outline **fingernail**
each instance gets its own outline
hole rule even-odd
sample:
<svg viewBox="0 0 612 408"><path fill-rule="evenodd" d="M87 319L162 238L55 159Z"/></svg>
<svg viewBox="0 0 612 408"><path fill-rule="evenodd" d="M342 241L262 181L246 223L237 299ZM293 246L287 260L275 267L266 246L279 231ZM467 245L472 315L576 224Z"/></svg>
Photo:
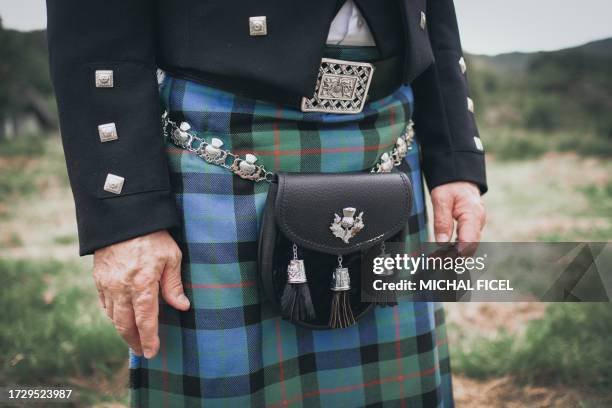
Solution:
<svg viewBox="0 0 612 408"><path fill-rule="evenodd" d="M443 233L442 233L436 235L436 241L439 243L445 243L449 241L449 236Z"/></svg>
<svg viewBox="0 0 612 408"><path fill-rule="evenodd" d="M146 349L145 351L144 349L144 357L148 359L152 358L153 357L153 353L152 350L150 350Z"/></svg>
<svg viewBox="0 0 612 408"><path fill-rule="evenodd" d="M190 306L190 302L188 298L183 294L182 293L179 297L179 301L187 308Z"/></svg>

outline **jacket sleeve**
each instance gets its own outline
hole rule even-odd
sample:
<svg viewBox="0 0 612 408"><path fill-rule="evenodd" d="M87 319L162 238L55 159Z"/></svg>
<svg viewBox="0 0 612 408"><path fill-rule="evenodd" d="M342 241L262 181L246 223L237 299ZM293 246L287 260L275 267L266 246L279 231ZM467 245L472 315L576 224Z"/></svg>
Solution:
<svg viewBox="0 0 612 408"><path fill-rule="evenodd" d="M106 0L102 3L83 0L47 0L50 65L60 117L61 133L70 181L75 201L81 255L89 254L101 247L177 225L178 217L170 190L168 165L161 131L159 98L156 80L155 45L155 21L154 2L147 0Z"/></svg>
<svg viewBox="0 0 612 408"><path fill-rule="evenodd" d="M423 170L430 189L443 184L455 181L469 181L478 185L483 195L487 190L484 153L474 117L474 106L469 94L465 61L463 57L453 0L428 0L427 5L426 24L434 56L435 62L412 83L415 99L415 128L422 147Z"/></svg>

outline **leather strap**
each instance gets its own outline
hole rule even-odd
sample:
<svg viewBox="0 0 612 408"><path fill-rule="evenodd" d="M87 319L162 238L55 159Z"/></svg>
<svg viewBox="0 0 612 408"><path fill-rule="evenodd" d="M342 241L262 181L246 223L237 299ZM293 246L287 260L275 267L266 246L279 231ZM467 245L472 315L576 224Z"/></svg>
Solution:
<svg viewBox="0 0 612 408"><path fill-rule="evenodd" d="M395 56L389 58L373 62L370 62L375 68L368 95L369 95L368 102L379 100L392 94L398 87L398 83L401 83L403 64L402 56Z"/></svg>

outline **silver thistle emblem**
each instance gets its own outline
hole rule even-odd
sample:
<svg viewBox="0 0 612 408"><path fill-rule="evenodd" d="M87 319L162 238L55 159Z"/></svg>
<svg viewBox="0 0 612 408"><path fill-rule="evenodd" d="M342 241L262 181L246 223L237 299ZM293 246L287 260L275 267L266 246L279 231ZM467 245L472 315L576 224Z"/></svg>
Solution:
<svg viewBox="0 0 612 408"><path fill-rule="evenodd" d="M363 212L360 212L358 216L354 217L356 209L352 207L347 207L342 210L343 214L343 218L335 212L333 221L329 228L332 231L333 235L341 239L346 243L364 228L363 216Z"/></svg>

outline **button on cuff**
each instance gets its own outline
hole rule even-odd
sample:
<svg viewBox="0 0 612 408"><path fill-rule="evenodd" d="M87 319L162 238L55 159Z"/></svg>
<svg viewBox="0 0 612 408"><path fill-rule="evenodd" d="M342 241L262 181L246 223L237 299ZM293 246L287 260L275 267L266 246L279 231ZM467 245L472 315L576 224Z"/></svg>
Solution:
<svg viewBox="0 0 612 408"><path fill-rule="evenodd" d="M113 70L95 70L95 84L96 88L114 88L114 74Z"/></svg>
<svg viewBox="0 0 612 408"><path fill-rule="evenodd" d="M106 178L104 186L104 190L111 193L116 194L121 194L125 180L123 177L109 173Z"/></svg>

